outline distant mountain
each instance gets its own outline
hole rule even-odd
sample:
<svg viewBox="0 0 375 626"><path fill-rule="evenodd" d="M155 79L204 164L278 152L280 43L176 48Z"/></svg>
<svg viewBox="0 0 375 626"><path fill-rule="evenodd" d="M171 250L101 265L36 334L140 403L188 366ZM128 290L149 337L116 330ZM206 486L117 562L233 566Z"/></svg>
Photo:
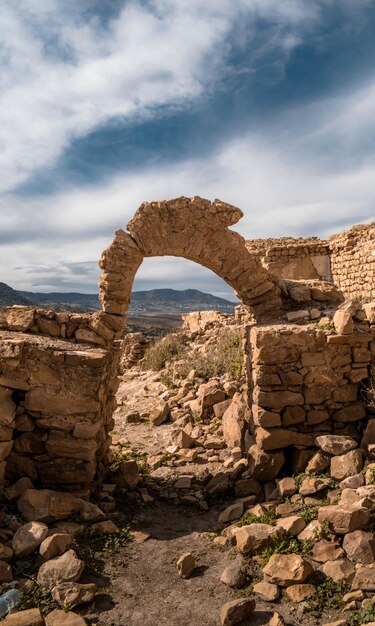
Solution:
<svg viewBox="0 0 375 626"><path fill-rule="evenodd" d="M129 314L182 313L194 311L217 310L227 313L233 313L236 303L195 289L180 290L168 289L156 289L147 291L133 291L130 304ZM100 309L98 294L66 293L56 292L46 293L22 291L16 291L4 283L0 283L0 306L10 306L14 304L35 304L41 307L55 310L88 311L94 311Z"/></svg>
<svg viewBox="0 0 375 626"><path fill-rule="evenodd" d="M29 298L25 297L19 292L13 289L5 283L0 282L0 308L7 306L20 305L32 305L36 302L32 302Z"/></svg>
<svg viewBox="0 0 375 626"><path fill-rule="evenodd" d="M236 303L227 300L216 296L193 289L182 290L166 289L155 289L146 291L136 291L132 293L131 304L129 310L131 312L183 312L209 310L218 310L224 312L233 313Z"/></svg>
<svg viewBox="0 0 375 626"><path fill-rule="evenodd" d="M43 308L46 308L56 310L70 309L82 311L94 311L101 308L98 296L97 294L70 293L56 292L45 293L35 292L19 291L18 293L23 297L31 299Z"/></svg>

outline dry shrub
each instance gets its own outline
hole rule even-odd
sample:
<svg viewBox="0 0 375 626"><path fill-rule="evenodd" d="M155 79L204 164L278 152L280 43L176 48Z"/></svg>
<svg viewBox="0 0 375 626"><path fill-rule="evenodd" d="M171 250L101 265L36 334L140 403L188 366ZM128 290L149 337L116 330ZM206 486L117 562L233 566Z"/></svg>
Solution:
<svg viewBox="0 0 375 626"><path fill-rule="evenodd" d="M369 378L367 382L363 386L362 395L368 407L375 410L375 367L372 367L370 371Z"/></svg>
<svg viewBox="0 0 375 626"><path fill-rule="evenodd" d="M234 380L242 381L244 376L243 365L242 332L240 328L224 328L213 343L207 346L203 350L199 349L187 351L187 337L182 333L172 333L155 342L148 348L142 363L142 369L158 371L162 370L170 363L173 367L172 377L186 378L191 370L195 370L196 376L205 380L227 373Z"/></svg>
<svg viewBox="0 0 375 626"><path fill-rule="evenodd" d="M189 350L187 346L188 341L186 336L182 333L172 333L150 345L142 361L142 369L158 372L165 368L167 364L171 364L173 369L167 368L173 380L177 377L186 378L191 370L195 370L197 377L206 380L227 373L234 380L242 382L244 377L242 338L242 328L224 328L214 341L203 349ZM170 380L168 386L173 385Z"/></svg>
<svg viewBox="0 0 375 626"><path fill-rule="evenodd" d="M181 378L185 378L191 370L196 370L196 376L205 380L228 373L230 377L235 380L241 381L244 375L243 364L242 334L241 329L233 329L225 328L214 343L207 346L204 352L198 351L190 353L184 358L184 362L178 365L178 372Z"/></svg>
<svg viewBox="0 0 375 626"><path fill-rule="evenodd" d="M181 333L171 333L151 344L148 348L142 362L142 369L147 370L159 371L165 368L167 362L180 358L183 354L184 348L186 349L186 337Z"/></svg>

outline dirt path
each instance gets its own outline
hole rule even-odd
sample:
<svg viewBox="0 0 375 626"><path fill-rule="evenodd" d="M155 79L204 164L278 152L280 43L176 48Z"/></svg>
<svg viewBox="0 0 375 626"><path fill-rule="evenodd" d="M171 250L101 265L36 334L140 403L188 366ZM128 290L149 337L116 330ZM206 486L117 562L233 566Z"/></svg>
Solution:
<svg viewBox="0 0 375 626"><path fill-rule="evenodd" d="M112 581L107 595L99 595L92 610L86 616L93 625L102 626L218 626L219 614L223 602L243 596L243 591L231 589L219 581L225 567L238 556L233 549L223 548L214 544L212 536L203 534L215 527L218 511L214 509L204 512L158 503L146 507L133 520L133 526L150 533L152 537L143 543L133 542L116 555L115 563L106 563L104 574ZM186 551L192 551L198 560L196 571L190 579L183 580L178 577L176 563L179 556ZM258 609L251 622L244 622L242 626L260 626L268 621L272 615L272 609L267 607L267 612Z"/></svg>
<svg viewBox="0 0 375 626"><path fill-rule="evenodd" d="M152 492L153 481L163 489L165 479L171 480L179 474L191 475L202 480L204 474L214 475L222 469L226 450L206 450L199 448L198 460L180 465L180 460L168 460L144 478L146 487L155 498L154 502L142 505L134 499L117 499L117 510L122 512L133 530L149 533L150 537L144 542L133 541L124 547L118 548L103 561L101 578L87 577L86 582L96 582L103 591L86 610L77 608L85 617L90 626L220 626L220 609L225 602L251 594L251 587L259 578L260 570L255 558L248 561L249 580L243 589L233 589L219 581L224 569L238 558L238 552L228 544L224 547L214 542L219 514L231 501L202 510L197 506L187 506L168 503L159 490L159 496ZM127 423L125 417L127 412L135 410L144 415L153 407L164 387L154 374L128 370L118 392L119 407L116 412L114 438L126 450L140 452L150 456L163 453L171 442L171 434L176 424L169 422L153 427L146 419L137 424ZM241 626L266 626L276 610L282 615L286 624L293 626L311 626L333 621L342 616L336 612L328 614L316 621L306 610L305 602L297 605L282 597L274 602L266 603L256 596L256 609L250 620L243 622ZM192 576L185 581L178 576L176 562L183 552L193 552L198 566Z"/></svg>

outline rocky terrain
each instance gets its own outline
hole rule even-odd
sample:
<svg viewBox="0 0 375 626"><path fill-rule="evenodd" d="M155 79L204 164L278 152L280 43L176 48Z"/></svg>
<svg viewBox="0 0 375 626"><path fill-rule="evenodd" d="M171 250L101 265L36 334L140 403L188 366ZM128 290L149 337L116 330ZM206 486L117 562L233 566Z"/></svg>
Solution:
<svg viewBox="0 0 375 626"><path fill-rule="evenodd" d="M25 626L113 626L166 624L188 626L281 625L318 624L334 626L354 626L375 621L375 540L373 534L375 518L375 469L371 445L375 421L370 419L360 442L348 435L324 434L316 437L317 448L303 473L281 473L275 480L263 481L258 462L256 476L243 448L243 436L248 418L241 325L237 317L219 314L187 316L183 331L150 345L140 334L130 335L124 345L122 382L118 388L111 462L106 479L94 503L77 494L41 489L25 476L5 488L0 519L0 577L2 593L14 586L24 594L20 608L4 619L3 624Z"/></svg>
<svg viewBox="0 0 375 626"><path fill-rule="evenodd" d="M329 240L266 240L259 246L230 229L242 216L242 211L221 201L185 197L142 204L125 230L119 230L101 258L100 300L103 310L92 313L59 312L21 305L0 309L0 610L7 613L7 597L17 604L2 623L23 626L150 626L156 623L187 626L292 625L354 626L375 623L375 438L375 326L373 226L355 228ZM213 270L233 287L242 303L233 315L217 312L196 312L183 317L183 330L152 343L139 332L124 334L134 278L144 258L168 255L187 258Z"/></svg>

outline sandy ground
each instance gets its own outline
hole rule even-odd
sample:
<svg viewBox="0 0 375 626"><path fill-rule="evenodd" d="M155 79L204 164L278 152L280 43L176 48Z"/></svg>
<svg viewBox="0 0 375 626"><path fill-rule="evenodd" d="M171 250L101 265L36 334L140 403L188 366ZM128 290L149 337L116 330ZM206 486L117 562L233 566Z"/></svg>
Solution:
<svg viewBox="0 0 375 626"><path fill-rule="evenodd" d="M243 589L232 589L221 582L220 577L226 566L239 556L232 546L221 547L212 542L215 536L212 530L216 527L218 514L223 507L213 507L206 511L158 502L141 507L131 518L132 529L150 533L151 537L142 543L132 542L104 560L102 576L94 580L102 587L103 593L98 595L89 609L75 609L85 616L90 626L220 626L219 614L221 606L227 601L251 594L250 586L258 580L259 570L254 561L249 560L249 581ZM275 611L279 612L289 626L310 626L332 622L340 618L344 614L330 613L315 621L304 610L303 604L295 605L282 598L272 603L266 603L257 598L255 611L250 619L242 622L241 626L266 626ZM177 573L176 561L183 552L192 552L196 558L196 570L188 580L180 579Z"/></svg>
<svg viewBox="0 0 375 626"><path fill-rule="evenodd" d="M86 614L92 624L102 626L218 626L219 614L222 603L243 596L243 590L233 590L219 581L222 571L238 554L231 548L223 548L213 543L213 536L204 534L216 525L218 509L198 513L197 510L158 503L143 508L142 512L132 519L137 528L150 533L151 537L143 543L133 542L121 550L112 563L106 563L103 574L112 582L107 594L98 597L91 611ZM184 580L178 577L176 563L179 556L186 551L195 553L197 568L191 578ZM263 605L249 622L244 622L242 626L266 624L272 615L272 608Z"/></svg>

